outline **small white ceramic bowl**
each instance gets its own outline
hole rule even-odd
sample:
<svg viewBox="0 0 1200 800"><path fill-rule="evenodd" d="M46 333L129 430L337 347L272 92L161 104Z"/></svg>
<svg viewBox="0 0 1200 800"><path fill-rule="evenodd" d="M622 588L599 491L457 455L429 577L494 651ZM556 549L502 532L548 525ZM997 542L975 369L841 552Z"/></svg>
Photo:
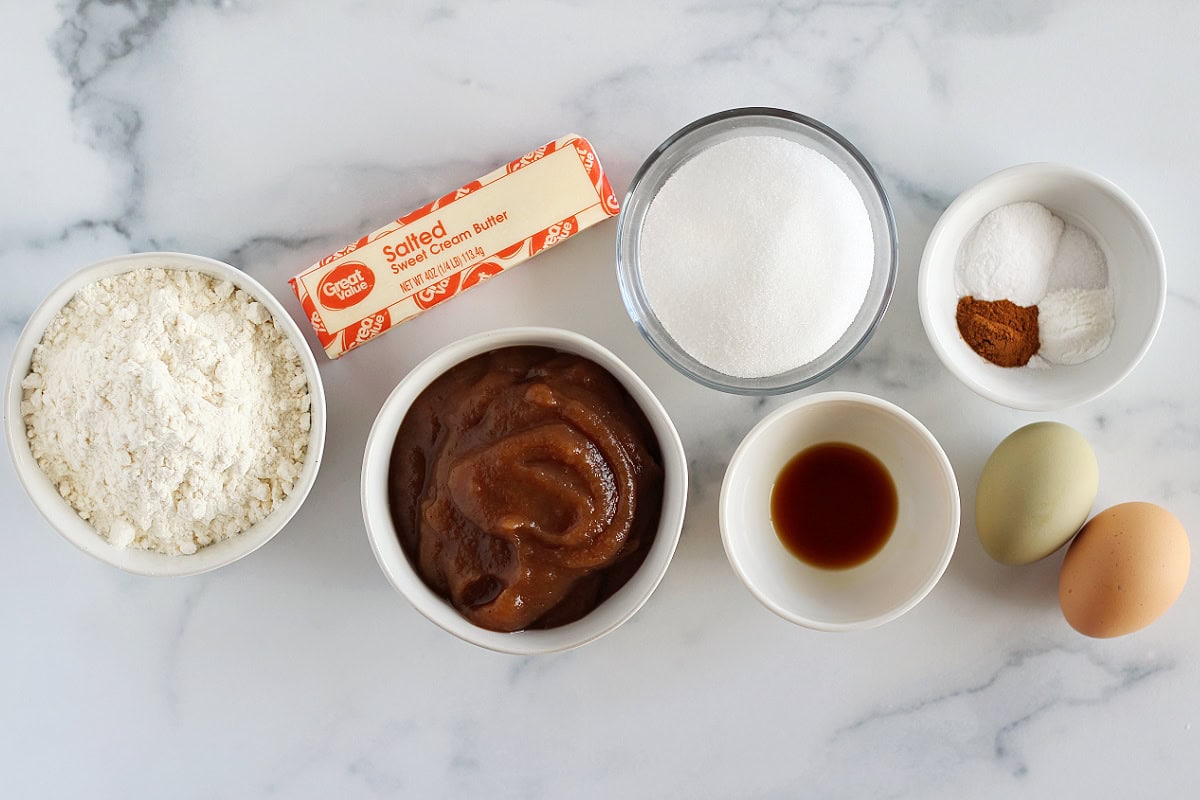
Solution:
<svg viewBox="0 0 1200 800"><path fill-rule="evenodd" d="M807 396L787 404L760 421L741 442L727 469L721 491L719 515L723 544L734 571L764 606L793 623L821 631L845 631L871 628L898 618L922 600L942 577L956 545L960 516L960 499L952 465L934 437L918 420L897 406L879 398L851 392L829 392ZM804 563L785 548L772 525L770 505L772 489L780 471L794 455L808 447L827 442L841 442L859 446L876 456L890 472L898 494L898 517L891 536L881 551L860 566L842 570L821 569Z"/></svg>
<svg viewBox="0 0 1200 800"><path fill-rule="evenodd" d="M687 490L687 464L680 438L665 409L636 373L608 350L581 334L554 328L516 327L481 333L453 343L433 353L404 377L382 406L368 438L362 470L361 496L366 529L378 563L389 581L423 616L461 639L494 651L523 655L546 654L575 648L605 635L624 623L646 602L663 577L676 549L683 523ZM452 367L473 356L499 348L525 345L544 346L586 357L608 370L627 390L644 413L658 439L664 467L664 494L658 531L642 566L621 589L581 619L556 628L505 633L483 629L468 621L424 583L402 549L389 510L387 482L394 440L412 402L430 383Z"/></svg>
<svg viewBox="0 0 1200 800"><path fill-rule="evenodd" d="M276 298L252 277L230 265L201 256L167 251L116 256L80 269L60 284L34 311L17 341L5 388L4 415L5 433L18 478L43 517L71 543L95 558L132 573L150 576L182 576L202 573L232 563L262 546L280 531L300 507L314 483L322 457L326 428L326 408L322 383L314 356L299 329ZM100 279L138 269L161 267L197 271L231 282L263 304L296 349L308 379L311 398L311 426L304 467L292 491L270 515L237 536L207 546L190 555L179 556L115 547L84 521L64 499L36 463L29 446L21 410L22 394L21 382L29 372L33 352L51 321L81 288Z"/></svg>
<svg viewBox="0 0 1200 800"><path fill-rule="evenodd" d="M983 397L1013 408L1034 411L1057 410L1090 401L1117 385L1137 366L1152 342L1162 318L1166 294L1166 275L1162 249L1146 216L1131 198L1107 179L1082 170L1060 164L1036 163L1012 167L992 175L961 194L942 215L928 239L921 262L918 286L919 311L930 343L944 365L968 387ZM984 215L997 208L1020 201L1036 201L1093 236L1106 257L1114 303L1114 328L1108 349L1080 365L1036 368L1004 368L991 364L971 350L958 332L955 316L958 299L954 278L955 263L962 241Z"/></svg>

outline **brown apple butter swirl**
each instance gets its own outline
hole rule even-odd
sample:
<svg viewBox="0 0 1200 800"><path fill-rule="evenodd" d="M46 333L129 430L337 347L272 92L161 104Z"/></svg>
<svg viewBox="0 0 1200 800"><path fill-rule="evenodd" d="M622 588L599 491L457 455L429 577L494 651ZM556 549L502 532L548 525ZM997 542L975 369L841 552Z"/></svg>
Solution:
<svg viewBox="0 0 1200 800"><path fill-rule="evenodd" d="M582 618L626 583L644 559L659 522L663 488L660 448L648 421L624 387L602 367L585 358L543 347L508 347L473 357L440 376L414 401L399 430L391 460L389 487L392 517L403 548L425 582L475 625L499 631L554 627Z"/></svg>

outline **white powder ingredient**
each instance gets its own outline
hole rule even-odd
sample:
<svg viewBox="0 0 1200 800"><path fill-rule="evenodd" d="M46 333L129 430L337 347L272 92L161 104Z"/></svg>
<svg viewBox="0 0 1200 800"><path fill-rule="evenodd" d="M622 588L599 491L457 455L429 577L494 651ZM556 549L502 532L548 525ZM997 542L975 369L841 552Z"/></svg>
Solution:
<svg viewBox="0 0 1200 800"><path fill-rule="evenodd" d="M1047 290L1049 292L1072 288L1090 290L1105 289L1108 285L1107 262L1097 243L1086 231L1073 224L1067 224L1058 245L1052 264Z"/></svg>
<svg viewBox="0 0 1200 800"><path fill-rule="evenodd" d="M1051 363L1066 365L1078 364L1096 357L1108 347L1114 325L1113 300L1111 290L1106 287L1101 289L1068 288L1048 293L1038 304L1038 320L1040 344L1039 355Z"/></svg>
<svg viewBox="0 0 1200 800"><path fill-rule="evenodd" d="M1032 306L1045 296L1056 251L1065 227L1064 222L1039 203L1021 202L1003 206L986 214L966 238L958 254L955 273L956 288L960 296L970 295L979 300L992 301L1008 300L1019 306Z"/></svg>
<svg viewBox="0 0 1200 800"><path fill-rule="evenodd" d="M827 157L804 145L776 136L747 134L708 147L678 167L650 204L641 233L639 259L646 298L668 333L693 357L718 372L744 379L776 375L809 363L833 347L856 318L869 289L875 253L871 224L864 202L848 176Z"/></svg>
<svg viewBox="0 0 1200 800"><path fill-rule="evenodd" d="M40 467L79 514L114 545L172 554L189 554L206 545L232 537L267 516L290 492L303 467L310 425L308 384L296 350L262 304L229 283L194 271L156 268L128 272L87 285L57 314L34 351L31 370L23 382L23 414L31 450Z"/></svg>

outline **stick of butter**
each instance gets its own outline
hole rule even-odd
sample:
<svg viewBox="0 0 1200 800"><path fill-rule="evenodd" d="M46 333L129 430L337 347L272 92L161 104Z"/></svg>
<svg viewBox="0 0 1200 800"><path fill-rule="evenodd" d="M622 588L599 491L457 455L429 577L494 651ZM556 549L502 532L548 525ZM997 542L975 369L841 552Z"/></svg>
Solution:
<svg viewBox="0 0 1200 800"><path fill-rule="evenodd" d="M372 338L471 287L518 264L619 211L618 202L589 141L573 133L556 140L404 216L328 256L289 281L328 356L334 359Z"/></svg>

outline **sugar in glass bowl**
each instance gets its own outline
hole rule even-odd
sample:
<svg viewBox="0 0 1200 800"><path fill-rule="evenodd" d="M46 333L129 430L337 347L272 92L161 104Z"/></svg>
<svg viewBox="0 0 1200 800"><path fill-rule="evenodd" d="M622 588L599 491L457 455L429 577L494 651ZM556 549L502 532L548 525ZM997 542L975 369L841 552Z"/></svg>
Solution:
<svg viewBox="0 0 1200 800"><path fill-rule="evenodd" d="M895 221L886 194L873 168L858 150L833 129L809 117L779 109L751 107L724 111L696 121L672 135L651 154L633 178L619 219L616 243L618 282L628 314L645 339L671 366L705 386L735 394L766 395L793 391L824 379L852 359L866 345L886 310L897 277L898 245ZM807 363L777 374L760 377L740 377L717 371L686 350L666 329L647 297L640 256L643 231L650 206L660 191L681 166L705 150L723 142L747 136L780 137L803 145L830 160L846 175L865 206L870 224L874 250L870 281L862 304L850 325L831 348Z"/></svg>

